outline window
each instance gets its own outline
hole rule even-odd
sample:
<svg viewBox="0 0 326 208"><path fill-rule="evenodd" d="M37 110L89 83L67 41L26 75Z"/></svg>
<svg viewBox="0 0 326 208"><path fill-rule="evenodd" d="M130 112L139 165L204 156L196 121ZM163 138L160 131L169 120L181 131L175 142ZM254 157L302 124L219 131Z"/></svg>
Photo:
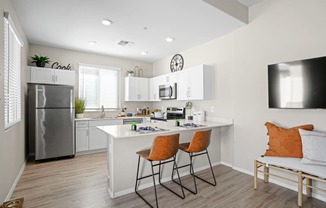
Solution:
<svg viewBox="0 0 326 208"><path fill-rule="evenodd" d="M21 121L21 72L21 47L24 45L20 38L17 34L14 24L10 17L8 12L5 12L4 15L4 109L5 129L6 129Z"/></svg>
<svg viewBox="0 0 326 208"><path fill-rule="evenodd" d="M119 80L120 76L120 69L111 67L99 66L88 65L84 64L79 64L79 98L86 99L86 104L85 108L89 110L96 110L100 109L103 104L105 109L119 109L119 97L120 91L119 86L120 84Z"/></svg>

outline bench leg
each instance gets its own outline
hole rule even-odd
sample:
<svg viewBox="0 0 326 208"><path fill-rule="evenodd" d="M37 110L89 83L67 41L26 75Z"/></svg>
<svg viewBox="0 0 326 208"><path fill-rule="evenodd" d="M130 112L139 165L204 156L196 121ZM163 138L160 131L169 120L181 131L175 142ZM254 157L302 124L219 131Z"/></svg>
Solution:
<svg viewBox="0 0 326 208"><path fill-rule="evenodd" d="M269 171L269 166L268 168L265 164L264 169L264 181L265 183L269 182L269 173L268 175Z"/></svg>
<svg viewBox="0 0 326 208"><path fill-rule="evenodd" d="M306 178L306 191L307 197L312 197L312 188L310 187L312 184L312 179L310 178Z"/></svg>
<svg viewBox="0 0 326 208"><path fill-rule="evenodd" d="M298 175L298 206L301 207L302 207L302 197L303 187L303 183L302 172L299 172Z"/></svg>
<svg viewBox="0 0 326 208"><path fill-rule="evenodd" d="M256 191L257 187L257 183L258 171L258 167L257 160L255 160L254 163L254 188Z"/></svg>

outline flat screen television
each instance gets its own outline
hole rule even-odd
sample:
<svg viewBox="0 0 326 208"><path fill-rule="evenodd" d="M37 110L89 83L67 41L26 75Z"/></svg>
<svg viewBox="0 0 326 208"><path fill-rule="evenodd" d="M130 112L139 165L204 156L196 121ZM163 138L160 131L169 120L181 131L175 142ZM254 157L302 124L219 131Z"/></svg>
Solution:
<svg viewBox="0 0 326 208"><path fill-rule="evenodd" d="M269 108L303 109L326 109L326 57L315 58L281 63L268 65L268 88Z"/></svg>

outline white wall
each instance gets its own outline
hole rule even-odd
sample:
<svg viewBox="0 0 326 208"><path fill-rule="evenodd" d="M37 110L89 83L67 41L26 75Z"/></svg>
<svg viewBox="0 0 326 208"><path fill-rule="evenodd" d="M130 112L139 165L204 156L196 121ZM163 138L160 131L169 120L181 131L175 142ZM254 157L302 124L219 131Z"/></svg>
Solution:
<svg viewBox="0 0 326 208"><path fill-rule="evenodd" d="M326 29L324 21L326 17L326 0L314 0L310 1L300 0L266 0L250 8L250 23L232 33L191 49L181 52L184 58L185 68L201 64L213 65L214 71L214 84L215 96L214 100L193 102L197 109L202 108L208 111L207 116L234 117L234 153L230 155L232 140L232 133L228 133L222 147L230 150L222 152L222 162L233 163L235 167L248 171L253 171L253 162L255 158L263 154L267 147L268 139L264 122L269 121L288 127L309 123L313 123L316 129L326 131L326 110L276 110L268 109L267 80L267 64L317 57L326 55ZM153 64L153 75L159 75L169 73L169 64L172 57L168 57ZM153 107L158 107L171 105L184 106L185 102L177 101L167 101L159 103L155 103ZM210 106L215 106L215 113L210 112Z"/></svg>
<svg viewBox="0 0 326 208"><path fill-rule="evenodd" d="M0 205L6 198L11 197L9 193L14 183L17 176L24 165L25 161L25 113L26 81L26 71L28 48L28 43L22 30L19 22L15 14L15 12L11 4L10 0L0 0L0 8L1 12L8 11L16 26L24 42L24 46L22 49L22 69L21 73L22 93L22 121L9 129L5 130L4 125L4 91L3 84L4 80L3 76L4 72L4 62L3 64L4 56L3 51L4 45L3 38L4 31L3 14L0 23L0 90L0 157Z"/></svg>
<svg viewBox="0 0 326 208"><path fill-rule="evenodd" d="M104 55L95 54L91 53L74 51L70 50L56 48L36 45L30 44L29 57L38 54L49 56L51 63L45 66L51 69L51 65L55 62L59 62L58 63L63 66L67 66L69 63L72 67L72 70L76 70L76 96L78 96L78 64L80 63L97 65L115 67L122 69L121 74L121 106L127 105L127 112L135 113L137 106L141 107L144 105L148 106L152 109L152 103L148 102L143 102L140 104L137 102L124 102L124 78L126 75L126 71L130 69L134 69L135 65L143 69L143 77L152 77L152 63L143 62L120 58ZM86 116L97 116L100 114L98 112L94 113L90 112L86 112ZM119 113L115 111L116 112L107 112L105 116L115 116ZM34 64L30 64L28 65L34 66Z"/></svg>

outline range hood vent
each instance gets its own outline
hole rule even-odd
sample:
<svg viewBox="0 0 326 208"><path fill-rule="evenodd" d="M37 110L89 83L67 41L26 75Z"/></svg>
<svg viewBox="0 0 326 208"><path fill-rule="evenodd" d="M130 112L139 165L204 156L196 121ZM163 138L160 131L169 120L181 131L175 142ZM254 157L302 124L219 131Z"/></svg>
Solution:
<svg viewBox="0 0 326 208"><path fill-rule="evenodd" d="M122 40L119 42L118 41L118 45L125 46L129 46L129 47L135 44L134 43L134 42Z"/></svg>

